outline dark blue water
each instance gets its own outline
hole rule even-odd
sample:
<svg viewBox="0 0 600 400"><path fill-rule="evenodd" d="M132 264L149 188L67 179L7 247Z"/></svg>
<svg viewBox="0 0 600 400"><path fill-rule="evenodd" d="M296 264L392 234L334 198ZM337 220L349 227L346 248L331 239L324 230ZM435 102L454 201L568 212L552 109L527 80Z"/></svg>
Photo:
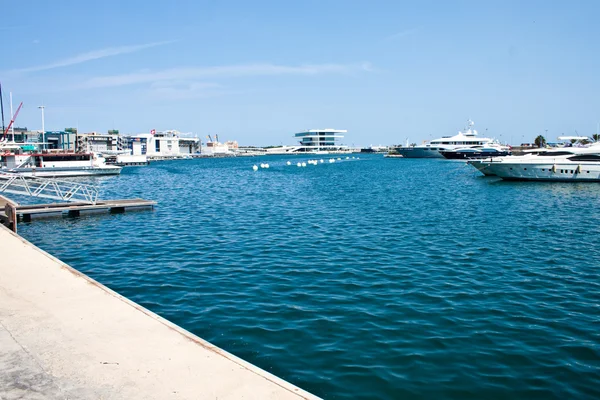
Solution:
<svg viewBox="0 0 600 400"><path fill-rule="evenodd" d="M465 399L600 398L600 184L539 183L509 183L480 176L477 171L461 163L438 160L387 159L374 155L344 162L299 168L284 166L288 158L189 160L154 163L150 167L124 169L122 176L100 180L104 198L142 197L159 201L155 211L73 219L56 219L20 224L20 233L37 245L113 289L217 345L316 394L329 399ZM252 172L252 164L269 161L271 169Z"/></svg>

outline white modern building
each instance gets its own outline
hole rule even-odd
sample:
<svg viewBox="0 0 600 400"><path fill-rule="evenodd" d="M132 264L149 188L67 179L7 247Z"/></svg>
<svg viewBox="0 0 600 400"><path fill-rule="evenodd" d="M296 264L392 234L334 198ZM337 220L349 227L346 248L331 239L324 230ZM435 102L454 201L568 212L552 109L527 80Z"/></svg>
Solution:
<svg viewBox="0 0 600 400"><path fill-rule="evenodd" d="M181 139L179 131L169 130L164 132L146 133L138 134L128 137L129 147L132 151L132 155L146 155L150 158L175 158L184 156L195 153L199 150L200 142L199 138L186 137Z"/></svg>
<svg viewBox="0 0 600 400"><path fill-rule="evenodd" d="M323 153L348 151L348 146L342 145L340 142L347 130L327 129L312 129L307 131L299 132L294 135L299 141L299 148L296 152Z"/></svg>

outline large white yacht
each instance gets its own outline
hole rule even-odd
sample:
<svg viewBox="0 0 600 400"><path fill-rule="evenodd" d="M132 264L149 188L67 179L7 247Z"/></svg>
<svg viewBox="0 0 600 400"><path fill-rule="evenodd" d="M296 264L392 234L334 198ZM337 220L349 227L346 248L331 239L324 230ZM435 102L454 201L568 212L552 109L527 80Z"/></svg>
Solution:
<svg viewBox="0 0 600 400"><path fill-rule="evenodd" d="M0 172L6 172L17 173L22 176L51 177L97 176L100 175L115 175L120 174L122 168L114 165L106 165L103 157L93 153L45 153L23 154L4 154L0 156Z"/></svg>
<svg viewBox="0 0 600 400"><path fill-rule="evenodd" d="M497 143L494 139L488 138L479 138L476 130L472 129L474 124L473 120L468 120L467 125L463 131L459 131L457 135L444 137L432 140L421 145L401 147L398 147L393 150L393 154L398 154L406 158L444 158L440 151L445 151L474 146L485 146Z"/></svg>
<svg viewBox="0 0 600 400"><path fill-rule="evenodd" d="M600 143L596 142L583 147L574 146L548 149L543 149L517 156L511 156L469 161L471 165L487 176L497 176L506 180L560 181L600 181Z"/></svg>

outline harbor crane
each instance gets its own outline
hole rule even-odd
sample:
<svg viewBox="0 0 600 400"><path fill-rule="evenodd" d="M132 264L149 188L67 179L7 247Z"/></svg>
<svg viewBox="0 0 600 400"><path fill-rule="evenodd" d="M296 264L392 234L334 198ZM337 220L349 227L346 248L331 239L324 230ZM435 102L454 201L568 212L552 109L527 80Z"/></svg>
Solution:
<svg viewBox="0 0 600 400"><path fill-rule="evenodd" d="M21 108L22 108L23 102L21 102L14 115L13 115L11 120L9 124L6 128L4 132L1 140L4 141L8 132L13 124L18 115Z"/></svg>

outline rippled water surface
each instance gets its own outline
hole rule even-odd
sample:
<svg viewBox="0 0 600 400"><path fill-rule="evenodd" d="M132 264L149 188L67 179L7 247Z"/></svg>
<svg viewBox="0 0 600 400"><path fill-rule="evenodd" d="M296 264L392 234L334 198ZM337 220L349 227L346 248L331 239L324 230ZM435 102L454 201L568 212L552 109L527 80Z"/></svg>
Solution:
<svg viewBox="0 0 600 400"><path fill-rule="evenodd" d="M157 162L148 167L124 169L122 176L99 180L104 198L144 197L159 202L155 211L40 221L19 225L21 235L100 282L217 345L324 398L337 399L600 398L600 184L509 183L479 176L477 171L461 163L438 160L385 159L377 154L359 159L302 168L284 166L289 158L189 160ZM269 161L271 169L252 172L252 164Z"/></svg>

